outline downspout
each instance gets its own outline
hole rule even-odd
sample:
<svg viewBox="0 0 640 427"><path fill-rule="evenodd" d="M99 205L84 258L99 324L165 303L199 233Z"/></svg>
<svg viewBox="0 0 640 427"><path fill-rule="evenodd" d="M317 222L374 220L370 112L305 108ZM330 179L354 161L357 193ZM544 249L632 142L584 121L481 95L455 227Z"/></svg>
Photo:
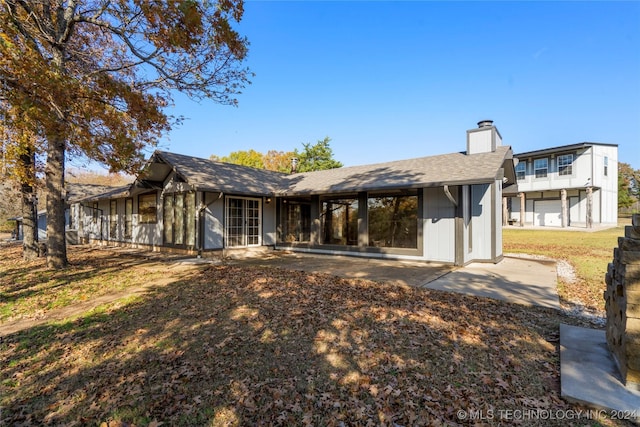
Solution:
<svg viewBox="0 0 640 427"><path fill-rule="evenodd" d="M447 197L456 208L458 207L458 203L453 197L449 190L449 187L446 183L443 188L444 188L444 192Z"/></svg>
<svg viewBox="0 0 640 427"><path fill-rule="evenodd" d="M202 254L204 243L204 233L205 229L204 222L204 212L207 207L204 201L205 196L206 192L202 192L202 200L200 205L198 209L199 232L198 241L198 252L197 257L202 259Z"/></svg>

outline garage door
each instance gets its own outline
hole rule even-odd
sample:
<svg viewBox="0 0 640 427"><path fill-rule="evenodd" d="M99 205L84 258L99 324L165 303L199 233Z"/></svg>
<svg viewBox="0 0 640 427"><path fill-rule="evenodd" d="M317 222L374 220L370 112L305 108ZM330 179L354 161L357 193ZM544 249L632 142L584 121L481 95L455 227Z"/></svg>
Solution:
<svg viewBox="0 0 640 427"><path fill-rule="evenodd" d="M560 227L562 226L561 209L561 200L546 200L544 201L535 201L534 206L534 225Z"/></svg>

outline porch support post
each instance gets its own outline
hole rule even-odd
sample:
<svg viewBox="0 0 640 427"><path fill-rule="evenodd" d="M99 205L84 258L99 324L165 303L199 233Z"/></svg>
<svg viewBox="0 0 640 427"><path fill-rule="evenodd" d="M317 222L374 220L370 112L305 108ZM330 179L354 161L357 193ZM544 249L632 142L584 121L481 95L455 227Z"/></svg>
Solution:
<svg viewBox="0 0 640 427"><path fill-rule="evenodd" d="M562 189L560 193L561 193L561 226L564 228L568 226L568 219L567 198L567 193L566 189Z"/></svg>
<svg viewBox="0 0 640 427"><path fill-rule="evenodd" d="M464 198L464 186L457 186L457 198L458 202L455 206L455 258L454 265L459 266L463 266L465 263L465 235L464 212L465 206L470 202Z"/></svg>
<svg viewBox="0 0 640 427"><path fill-rule="evenodd" d="M310 215L311 217L310 244L313 245L318 245L322 243L321 239L322 237L321 217L322 209L322 204L319 196L312 196L311 201Z"/></svg>
<svg viewBox="0 0 640 427"><path fill-rule="evenodd" d="M524 192L520 192L518 196L519 196L520 200L520 219L519 223L520 227L524 227L525 221L526 209L525 198L525 194Z"/></svg>
<svg viewBox="0 0 640 427"><path fill-rule="evenodd" d="M587 198L586 219L586 227L588 228L592 228L593 224L592 214L593 210L593 193L592 195L593 190L592 187L587 187L586 190Z"/></svg>
<svg viewBox="0 0 640 427"><path fill-rule="evenodd" d="M359 192L358 195L358 218L357 222L358 226L358 247L367 247L369 243L368 232L368 207L367 192Z"/></svg>
<svg viewBox="0 0 640 427"><path fill-rule="evenodd" d="M502 197L502 226L506 226L508 222L508 204L507 197Z"/></svg>

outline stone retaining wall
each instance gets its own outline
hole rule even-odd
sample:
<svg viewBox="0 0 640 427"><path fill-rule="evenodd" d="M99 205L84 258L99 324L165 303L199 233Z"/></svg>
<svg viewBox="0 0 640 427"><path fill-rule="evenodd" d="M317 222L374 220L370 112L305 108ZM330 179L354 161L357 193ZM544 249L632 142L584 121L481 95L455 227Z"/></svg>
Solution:
<svg viewBox="0 0 640 427"><path fill-rule="evenodd" d="M631 226L625 226L625 236L618 239L618 247L614 249L614 257L613 262L609 264L605 278L607 286L604 296L607 319L606 328L606 334L608 346L617 362L620 373L625 384L628 388L640 390L640 214L634 214Z"/></svg>

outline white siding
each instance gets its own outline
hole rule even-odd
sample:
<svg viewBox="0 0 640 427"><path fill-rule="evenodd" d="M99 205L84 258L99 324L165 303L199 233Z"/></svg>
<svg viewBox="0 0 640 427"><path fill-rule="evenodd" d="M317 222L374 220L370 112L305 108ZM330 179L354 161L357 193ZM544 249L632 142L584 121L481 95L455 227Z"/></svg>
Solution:
<svg viewBox="0 0 640 427"><path fill-rule="evenodd" d="M492 133L490 128L485 130L469 132L469 154L489 152L493 151L492 148Z"/></svg>
<svg viewBox="0 0 640 427"><path fill-rule="evenodd" d="M600 188L598 198L599 204L596 205L595 196L594 199L594 211L599 207L598 219L594 218L594 222L613 224L617 224L617 212L618 184L617 180L618 174L618 152L617 147L603 146L594 146L593 165L594 176L593 185ZM608 160L607 174L605 177L605 156Z"/></svg>
<svg viewBox="0 0 640 427"><path fill-rule="evenodd" d="M569 225L576 225L580 223L585 223L586 219L586 200L581 200L579 196L571 197L568 199L569 204Z"/></svg>

